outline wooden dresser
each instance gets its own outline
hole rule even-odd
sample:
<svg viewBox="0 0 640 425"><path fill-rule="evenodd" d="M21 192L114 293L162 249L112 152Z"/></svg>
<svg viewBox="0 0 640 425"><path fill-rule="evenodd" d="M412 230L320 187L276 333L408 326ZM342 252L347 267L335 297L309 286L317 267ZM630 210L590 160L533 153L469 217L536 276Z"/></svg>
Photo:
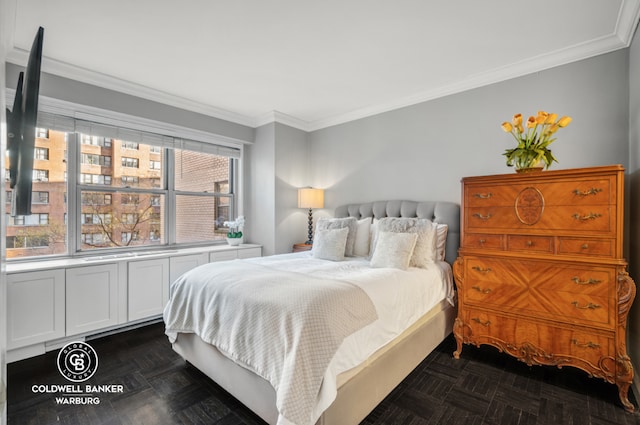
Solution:
<svg viewBox="0 0 640 425"><path fill-rule="evenodd" d="M623 257L624 170L620 165L589 168L463 178L462 185L461 247L454 267L459 303L454 329L457 345L454 357L459 358L464 344L490 344L530 365L572 366L617 385L621 402L629 412L635 409L628 399L628 390L633 378L633 370L626 348L627 317L635 296L635 284L626 271L627 264Z"/></svg>

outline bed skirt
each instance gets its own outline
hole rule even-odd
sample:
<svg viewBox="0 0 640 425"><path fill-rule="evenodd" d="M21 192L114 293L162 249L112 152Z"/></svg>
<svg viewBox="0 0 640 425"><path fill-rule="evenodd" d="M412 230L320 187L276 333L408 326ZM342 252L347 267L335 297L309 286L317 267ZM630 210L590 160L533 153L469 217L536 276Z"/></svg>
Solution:
<svg viewBox="0 0 640 425"><path fill-rule="evenodd" d="M430 353L451 333L456 311L447 301L442 301L394 340L377 351L361 365L337 376L338 391L336 399L318 420L317 425L358 424ZM275 391L269 382L250 371L240 366L222 354L213 346L202 341L196 334L180 333L172 348L187 361L213 380L269 424L276 424L278 416L276 406Z"/></svg>

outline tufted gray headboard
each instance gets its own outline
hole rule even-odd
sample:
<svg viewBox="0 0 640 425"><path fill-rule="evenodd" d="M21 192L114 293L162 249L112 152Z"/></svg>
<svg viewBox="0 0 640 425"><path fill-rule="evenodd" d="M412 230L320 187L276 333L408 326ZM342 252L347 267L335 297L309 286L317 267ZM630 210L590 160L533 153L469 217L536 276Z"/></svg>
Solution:
<svg viewBox="0 0 640 425"><path fill-rule="evenodd" d="M412 217L425 218L437 223L448 224L448 229L445 260L452 265L458 255L458 251L460 240L460 206L452 202L426 201L422 202L408 201L399 201L377 201L368 203L344 205L335 209L335 217L355 217L359 219L365 217L383 218L386 217Z"/></svg>

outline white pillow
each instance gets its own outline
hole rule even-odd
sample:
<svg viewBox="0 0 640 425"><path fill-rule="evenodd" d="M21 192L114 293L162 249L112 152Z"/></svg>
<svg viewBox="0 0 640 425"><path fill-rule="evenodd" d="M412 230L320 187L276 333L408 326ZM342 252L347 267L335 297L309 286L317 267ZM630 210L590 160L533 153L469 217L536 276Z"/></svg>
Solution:
<svg viewBox="0 0 640 425"><path fill-rule="evenodd" d="M425 268L436 261L436 227L434 223L427 219L394 217L387 217L379 220L377 232L416 233L418 237L414 251L410 261L410 267L416 267ZM375 238L372 243L373 255L377 247L377 241Z"/></svg>
<svg viewBox="0 0 640 425"><path fill-rule="evenodd" d="M401 233L380 231L378 238L376 248L370 262L371 267L380 268L396 268L406 270L409 266L411 257L414 251L418 237L418 233Z"/></svg>
<svg viewBox="0 0 640 425"><path fill-rule="evenodd" d="M372 222L371 217L369 217L357 221L357 228L354 247L353 255L356 256L365 257L369 255L370 249L370 238L371 226Z"/></svg>
<svg viewBox="0 0 640 425"><path fill-rule="evenodd" d="M334 261L341 261L344 259L345 249L349 229L345 227L338 229L324 229L316 231L315 237L312 249L313 258L317 258Z"/></svg>
<svg viewBox="0 0 640 425"><path fill-rule="evenodd" d="M444 261L446 252L446 240L448 232L448 225L444 224L436 223L436 259L439 261Z"/></svg>
<svg viewBox="0 0 640 425"><path fill-rule="evenodd" d="M353 256L357 226L357 219L354 217L348 217L346 218L323 218L319 219L316 225L316 230L336 229L343 228L348 228L348 233L344 256Z"/></svg>

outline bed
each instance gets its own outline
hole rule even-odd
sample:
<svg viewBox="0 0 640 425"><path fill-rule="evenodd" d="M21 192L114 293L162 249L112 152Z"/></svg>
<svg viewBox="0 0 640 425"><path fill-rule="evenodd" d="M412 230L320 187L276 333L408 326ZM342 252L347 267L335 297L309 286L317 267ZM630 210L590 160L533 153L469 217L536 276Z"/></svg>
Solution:
<svg viewBox="0 0 640 425"><path fill-rule="evenodd" d="M290 385L275 381L271 367L240 356L230 355L234 351L225 340L211 339L208 332L187 327L173 316L188 315L196 322L206 315L206 306L197 312L189 295L180 296L180 292L202 294L206 285L197 283L219 273L229 279L229 271L243 268L242 278L274 269L284 274L272 279L295 285L296 275L311 287L324 288L330 278L333 285L349 286L341 297L349 305L360 305L358 292L366 292L374 305L374 312L363 302L361 311L348 313L360 327L344 331L348 337L336 343L340 352L349 353L341 357L329 355L329 365L323 373L318 397L313 403L311 417L316 424L358 424L451 332L455 313L455 296L450 265L456 260L459 243L459 205L447 202L379 201L369 203L345 205L336 209L334 216L338 219L353 217L360 222L369 217L375 222L390 217L426 219L446 226L446 241L444 258L437 258L432 266L397 271L371 267L374 257L350 256L338 262L315 258L312 252L289 254L200 266L191 275L182 277L172 285L172 297L165 311L167 333L175 351L235 397L269 424L289 425L307 423L290 413L300 400L295 400L283 406L283 387L295 394L304 394L304 390L296 387L297 379ZM440 296L417 308L394 309L406 316L397 319L402 325L379 324L390 314L378 304L387 297L381 292L385 280L401 280L403 286L421 288L415 282L437 277L449 282L436 291ZM245 344L263 347L257 335L245 335L240 338ZM239 333L232 320L227 322L215 316L230 335ZM256 296L261 300L272 292L266 279L256 291L266 290ZM272 359L271 345L253 356ZM376 340L378 329L384 328L388 339ZM205 295L223 305L227 300ZM347 322L336 317L330 326ZM304 307L305 312L324 309ZM332 230L332 235L349 233ZM235 287L235 282L229 282L224 287ZM282 297L273 296L276 305ZM257 328L256 334L262 335L262 328ZM315 350L320 358L324 350ZM315 244L320 244L318 230ZM280 371L283 366L279 365L272 370ZM364 341L375 340L366 347ZM410 297L400 302L411 303ZM301 335L314 334L305 330Z"/></svg>

